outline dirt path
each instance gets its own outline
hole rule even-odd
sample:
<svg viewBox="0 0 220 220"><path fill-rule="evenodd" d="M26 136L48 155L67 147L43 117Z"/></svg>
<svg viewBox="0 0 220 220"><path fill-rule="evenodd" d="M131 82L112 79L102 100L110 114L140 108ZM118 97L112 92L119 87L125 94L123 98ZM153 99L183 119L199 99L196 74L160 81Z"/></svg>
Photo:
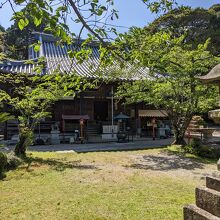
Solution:
<svg viewBox="0 0 220 220"><path fill-rule="evenodd" d="M147 171L152 172L157 172L177 177L179 177L183 178L184 176L198 179L202 179L206 177L205 176L209 175L220 176L220 175L215 164L203 163L200 161L195 159L189 158L184 157L184 156L172 153L165 151L161 151L160 153L156 154L151 154L133 155L132 158L133 162L130 166L130 168L138 169Z"/></svg>

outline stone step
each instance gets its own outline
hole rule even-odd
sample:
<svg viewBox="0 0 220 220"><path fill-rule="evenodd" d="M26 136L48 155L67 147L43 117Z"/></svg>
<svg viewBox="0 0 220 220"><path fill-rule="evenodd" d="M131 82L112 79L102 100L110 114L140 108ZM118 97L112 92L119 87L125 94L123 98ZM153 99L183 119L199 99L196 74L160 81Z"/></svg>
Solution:
<svg viewBox="0 0 220 220"><path fill-rule="evenodd" d="M204 210L200 208L195 205L188 205L184 207L183 212L184 216L184 220L220 220L220 218L215 216Z"/></svg>
<svg viewBox="0 0 220 220"><path fill-rule="evenodd" d="M87 130L87 133L98 133L98 131L96 130Z"/></svg>
<svg viewBox="0 0 220 220"><path fill-rule="evenodd" d="M206 177L206 187L220 192L220 179L215 177Z"/></svg>
<svg viewBox="0 0 220 220"><path fill-rule="evenodd" d="M197 188L196 189L196 204L199 208L203 209L208 212L218 217L220 217L220 192L216 191L217 190L210 189L206 187L199 187Z"/></svg>

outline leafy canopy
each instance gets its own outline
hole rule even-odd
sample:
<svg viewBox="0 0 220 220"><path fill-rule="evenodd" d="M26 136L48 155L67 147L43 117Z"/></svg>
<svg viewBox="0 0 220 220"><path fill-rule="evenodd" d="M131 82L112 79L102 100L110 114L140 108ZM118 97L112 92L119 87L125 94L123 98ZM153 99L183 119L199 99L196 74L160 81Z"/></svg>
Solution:
<svg viewBox="0 0 220 220"><path fill-rule="evenodd" d="M157 33L159 31L165 31L172 32L176 36L180 36L185 33L185 43L193 44L195 48L200 44L205 42L210 37L210 43L208 48L212 53L216 54L220 53L219 43L220 23L220 19L218 15L219 11L219 5L214 5L208 9L200 8L193 9L189 7L182 6L169 11L166 14L162 15L146 27L146 31L153 33Z"/></svg>
<svg viewBox="0 0 220 220"><path fill-rule="evenodd" d="M9 55L13 58L27 58L27 55L25 51L27 48L27 42L29 37L29 33L34 30L40 31L49 32L60 39L60 43L66 43L70 44L77 39L80 39L83 32L86 31L88 37L86 42L88 43L94 40L100 42L100 52L104 61L104 58L108 59L106 55L106 50L102 50L103 47L108 49L108 56L111 56L111 51L114 49L109 42L118 35L116 26L111 22L114 20L119 18L119 12L114 7L114 0L78 0L56 1L52 0L48 1L44 0L33 0L29 1L21 0L6 0L1 7L4 11L4 5L8 3L11 7L11 9L14 13L12 19L16 22L8 31L8 45L10 45L12 51ZM164 12L171 9L175 2L175 0L138 0L143 2L151 11L156 12L162 11ZM76 53L72 54L70 50L71 57L72 55L77 57L84 56L84 53L88 53L85 47ZM71 28L72 24L77 24L79 28L74 28L74 32ZM120 50L116 55L120 58ZM13 47L13 41L15 42L15 46ZM21 34L25 32L25 36ZM18 30L24 31L22 33ZM14 37L18 37L18 40ZM13 53L14 50L17 53ZM18 53L19 51L23 52Z"/></svg>
<svg viewBox="0 0 220 220"><path fill-rule="evenodd" d="M129 49L126 57L139 65L149 68L149 79L141 80L133 82L124 83L121 87L118 93L118 97L125 97L127 102L145 102L149 104L153 104L157 108L166 110L174 128L176 129L176 137L178 133L183 136L188 125L192 117L195 113L204 112L214 107L217 102L218 93L215 87L203 85L198 79L197 77L209 71L215 65L219 62L219 58L210 53L207 49L209 43L209 39L203 44L199 44L195 49L193 45L185 43L185 35L178 37L174 37L171 33L163 32L159 32L153 35L141 29L133 29L131 32L124 35L122 46L129 45Z"/></svg>
<svg viewBox="0 0 220 220"><path fill-rule="evenodd" d="M52 104L63 97L68 96L74 96L84 90L93 86L93 84L79 77L74 74L70 74L62 75L59 73L55 73L50 75L42 75L44 76L37 75L31 76L27 74L1 74L0 79L1 84L6 86L1 88L0 93L0 101L12 107L13 113L18 116L19 122L25 126L33 128L41 119L51 116L50 108Z"/></svg>

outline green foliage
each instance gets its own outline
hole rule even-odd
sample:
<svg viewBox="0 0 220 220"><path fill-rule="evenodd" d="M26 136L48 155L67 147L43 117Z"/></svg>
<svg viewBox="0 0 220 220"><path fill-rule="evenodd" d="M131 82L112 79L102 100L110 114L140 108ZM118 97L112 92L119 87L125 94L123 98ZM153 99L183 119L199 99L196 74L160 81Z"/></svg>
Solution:
<svg viewBox="0 0 220 220"><path fill-rule="evenodd" d="M18 149L18 153L16 153L17 155L21 154L19 150L21 149L19 148L23 148L24 150L25 151L29 146L33 144L33 128L28 126L25 122L26 118L23 117L22 120L20 116L20 118L19 133L19 141L16 145L15 150L16 148Z"/></svg>
<svg viewBox="0 0 220 220"><path fill-rule="evenodd" d="M203 158L218 159L220 156L220 149L214 146L203 145L201 139L199 138L193 138L190 144L188 145L183 147L183 149L186 153L190 153L198 156Z"/></svg>
<svg viewBox="0 0 220 220"><path fill-rule="evenodd" d="M117 30L111 22L119 17L119 13L114 7L114 0L81 0L77 1L69 0L61 2L57 5L45 0L32 0L32 2L20 0L13 0L10 2L12 8L23 8L20 10L15 10L12 18L15 22L7 31L8 56L17 59L27 59L27 50L31 32L33 31L48 32L59 38L61 43L62 42L69 44L76 39L80 39L83 32L85 29L87 31L88 39L92 39L99 42L102 47L108 48L108 54L110 55L113 48L109 46L109 40L118 35ZM175 0L156 0L152 1L148 0L141 0L152 12L169 11L175 3ZM79 24L83 27L77 32L72 32L67 24L67 20L71 26L71 22ZM85 47L81 49L81 53L76 52L75 54L79 57L87 51ZM118 52L118 57L120 57L120 52Z"/></svg>
<svg viewBox="0 0 220 220"><path fill-rule="evenodd" d="M0 25L0 32L5 32L5 28L4 27Z"/></svg>
<svg viewBox="0 0 220 220"><path fill-rule="evenodd" d="M5 30L1 28L1 25L0 28L0 61L6 58L5 51L6 44L5 41Z"/></svg>
<svg viewBox="0 0 220 220"><path fill-rule="evenodd" d="M207 124L201 116L196 116L196 115L192 117L192 119L191 123L193 120L194 124L193 122L194 127L200 128L198 127L203 126L204 128Z"/></svg>
<svg viewBox="0 0 220 220"><path fill-rule="evenodd" d="M160 0L154 1L146 0L142 0L148 7L151 11L156 13L169 11L170 10L174 7L173 6L177 4L177 1L175 0Z"/></svg>
<svg viewBox="0 0 220 220"><path fill-rule="evenodd" d="M21 12L16 13L16 15L14 15L15 20L13 24L6 30L5 35L5 42L7 46L6 49L6 53L9 58L16 59L20 59L25 60L23 59L28 59L28 49L30 45L30 40L32 37L32 32L35 31L40 32L44 31L44 28L46 28L46 20L44 20L44 18L42 23L37 23L36 25L36 21L37 17L35 17L33 21L28 13L25 16L23 10L19 11Z"/></svg>
<svg viewBox="0 0 220 220"><path fill-rule="evenodd" d="M127 50L126 55L132 62L144 67L149 68L149 77L133 82L124 83L120 88L118 95L120 97L125 97L127 102L143 102L154 105L157 108L166 110L173 126L175 137L180 136L183 138L185 131L192 117L196 113L201 113L213 108L217 103L218 92L216 87L208 85L208 86L202 84L197 77L207 72L219 62L219 58L211 54L207 49L209 43L209 39L203 44L199 44L195 49L193 45L185 43L185 35L178 37L174 37L171 33L163 32L159 32L155 34L151 34L141 29L136 28L131 30L130 33L125 34L122 41L118 41L121 47L128 45L129 50Z"/></svg>
<svg viewBox="0 0 220 220"><path fill-rule="evenodd" d="M178 36L185 34L185 40L184 38L185 43L190 43L196 47L206 41L209 37L211 42L208 47L208 48L212 53L216 54L220 53L219 39L220 27L220 19L217 14L217 6L213 7L209 9L198 8L194 9L187 7L182 6L174 9L163 15L162 15L145 28L147 32L156 33L159 31L167 31L172 33L173 35Z"/></svg>
<svg viewBox="0 0 220 220"><path fill-rule="evenodd" d="M18 26L20 30L23 30L27 25L28 27L29 21L27 18L22 19L22 17L18 22Z"/></svg>
<svg viewBox="0 0 220 220"><path fill-rule="evenodd" d="M5 167L6 170L13 170L17 168L17 167L23 163L22 159L18 157L13 153L15 152L11 152L7 154L7 163Z"/></svg>
<svg viewBox="0 0 220 220"><path fill-rule="evenodd" d="M14 116L13 116L8 113L4 112L0 112L0 123L6 122L6 121L14 119Z"/></svg>
<svg viewBox="0 0 220 220"><path fill-rule="evenodd" d="M7 163L7 159L6 155L2 152L0 152L0 179L4 178L5 177L4 170L5 172L5 167Z"/></svg>
<svg viewBox="0 0 220 220"><path fill-rule="evenodd" d="M58 71L53 74L47 75L40 75L36 74L31 76L27 74L4 74L0 75L0 83L6 85L5 89L0 89L0 102L5 103L9 106L11 106L11 110L14 115L18 118L19 122L19 138L20 140L16 147L17 154L23 154L27 148L32 142L33 138L33 130L38 123L44 118L51 116L51 112L50 107L57 101L63 97L68 96L74 96L84 90L93 86L92 81L87 83L87 79L83 79L77 76L73 73L61 75ZM23 148L22 152L18 151Z"/></svg>
<svg viewBox="0 0 220 220"><path fill-rule="evenodd" d="M198 154L202 146L202 142L200 138L193 138L190 145L189 144L189 149L191 149L189 153Z"/></svg>
<svg viewBox="0 0 220 220"><path fill-rule="evenodd" d="M216 151L216 149L214 147L205 145L202 145L201 148L196 151L196 154L201 157L214 159L218 159L220 155L218 154L217 156Z"/></svg>
<svg viewBox="0 0 220 220"><path fill-rule="evenodd" d="M35 124L45 117L49 117L50 113L48 109L51 105L53 103L64 96L75 96L75 93L83 90L83 85L89 86L92 84L88 83L86 84L84 80L74 74L62 75L58 73L53 73L55 74L40 76L42 75L38 75L30 76L27 74L22 74L16 75L12 74L2 75L0 77L0 81L9 85L13 94L10 93L10 91L1 89L1 97L0 101L5 102L13 107L17 111L20 113L19 120L25 124L29 124L31 120L34 120L33 124Z"/></svg>

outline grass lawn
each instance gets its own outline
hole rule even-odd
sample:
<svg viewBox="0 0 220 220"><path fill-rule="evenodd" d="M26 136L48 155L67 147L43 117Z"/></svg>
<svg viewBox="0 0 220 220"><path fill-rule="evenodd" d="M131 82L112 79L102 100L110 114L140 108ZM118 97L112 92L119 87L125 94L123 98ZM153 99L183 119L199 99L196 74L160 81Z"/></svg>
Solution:
<svg viewBox="0 0 220 220"><path fill-rule="evenodd" d="M203 174L209 173L216 169L216 164L211 162L208 163L194 158L187 158L164 149L118 152L109 152L87 153L80 154L74 153L31 153L31 162L29 165L25 164L18 169L7 173L7 178L0 182L0 220L17 219L81 219L135 219L163 220L168 219L173 220L182 219L182 210L184 205L188 203L194 203L194 192L195 186L204 184Z"/></svg>

